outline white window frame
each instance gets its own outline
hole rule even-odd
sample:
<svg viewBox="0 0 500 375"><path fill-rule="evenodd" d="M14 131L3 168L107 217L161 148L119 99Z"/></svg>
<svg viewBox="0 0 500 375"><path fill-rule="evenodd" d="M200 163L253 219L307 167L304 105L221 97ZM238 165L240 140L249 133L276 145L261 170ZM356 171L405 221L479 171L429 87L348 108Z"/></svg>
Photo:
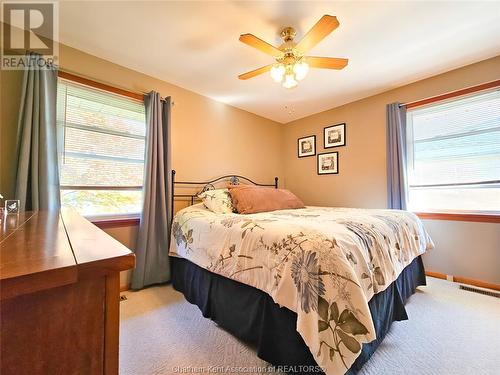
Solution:
<svg viewBox="0 0 500 375"><path fill-rule="evenodd" d="M125 90L119 89L84 78L80 77L64 72L60 72L58 79L58 85L60 80L68 82L74 85L80 85L87 88L104 92L104 93L117 95L143 103L145 102L139 99L137 94L129 92ZM88 220L96 224L109 224L115 221L121 223L125 223L129 222L134 223L138 221L142 212L130 212L128 213L105 214L83 215ZM130 186L115 186L65 185L60 185L60 190L86 190L125 191L142 191L144 185ZM107 129L91 129L94 131L112 135L117 135L131 138L142 139L146 142L146 136L122 133ZM69 127L80 128L85 128L85 125L80 125L70 124ZM65 123L65 128L69 125Z"/></svg>
<svg viewBox="0 0 500 375"><path fill-rule="evenodd" d="M462 210L457 210L453 209L447 210L441 209L436 211L428 210L416 210L415 213L420 217L426 219L451 220L481 222L489 222L500 223L500 211ZM489 91L496 91L500 90L500 80L498 80L480 85L433 97L410 103L405 105L407 109L407 114L413 110L426 106L430 106L462 99L467 96L479 95ZM410 185L408 180L409 172L409 167L413 161L412 154L413 141L412 132L413 127L411 123L411 117L407 115L406 120L406 160L407 190L408 194L407 199L409 199L409 193L410 187L418 187L421 185ZM500 181L488 181L478 182L467 184L465 183L437 184L441 186L461 186L483 184L498 184ZM426 188L432 185L425 185Z"/></svg>

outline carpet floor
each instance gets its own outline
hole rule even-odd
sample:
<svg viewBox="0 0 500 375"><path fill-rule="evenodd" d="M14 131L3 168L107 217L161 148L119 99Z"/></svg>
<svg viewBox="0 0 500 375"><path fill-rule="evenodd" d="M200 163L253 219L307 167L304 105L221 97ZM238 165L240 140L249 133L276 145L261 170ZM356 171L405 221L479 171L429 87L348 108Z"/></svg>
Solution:
<svg viewBox="0 0 500 375"><path fill-rule="evenodd" d="M419 288L406 305L410 320L395 323L381 345L359 374L370 375L402 374L407 375L500 374L500 299L460 290L457 284L438 279L428 278L428 286ZM138 292L126 292L127 300L121 302L120 355L120 375L165 375L179 373L189 374L202 373L252 373L246 370L263 368L269 365L258 358L253 350L209 320L204 318L197 307L186 302L183 296L170 286L151 287Z"/></svg>

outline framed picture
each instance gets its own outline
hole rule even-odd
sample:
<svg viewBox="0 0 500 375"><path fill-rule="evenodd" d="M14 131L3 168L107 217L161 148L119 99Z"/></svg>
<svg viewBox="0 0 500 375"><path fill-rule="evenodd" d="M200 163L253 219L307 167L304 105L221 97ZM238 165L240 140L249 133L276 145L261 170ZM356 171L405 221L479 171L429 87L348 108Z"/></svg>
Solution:
<svg viewBox="0 0 500 375"><path fill-rule="evenodd" d="M339 167L338 152L329 152L327 153L318 154L317 159L317 171L318 175L329 174L339 174Z"/></svg>
<svg viewBox="0 0 500 375"><path fill-rule="evenodd" d="M5 213L8 214L18 214L20 210L20 200L5 200Z"/></svg>
<svg viewBox="0 0 500 375"><path fill-rule="evenodd" d="M329 148L342 146L346 146L346 124L344 123L339 124L327 127L324 128L324 148Z"/></svg>
<svg viewBox="0 0 500 375"><path fill-rule="evenodd" d="M316 137L317 136L313 135L312 136L308 136L301 138L298 139L298 158L312 156L316 155Z"/></svg>

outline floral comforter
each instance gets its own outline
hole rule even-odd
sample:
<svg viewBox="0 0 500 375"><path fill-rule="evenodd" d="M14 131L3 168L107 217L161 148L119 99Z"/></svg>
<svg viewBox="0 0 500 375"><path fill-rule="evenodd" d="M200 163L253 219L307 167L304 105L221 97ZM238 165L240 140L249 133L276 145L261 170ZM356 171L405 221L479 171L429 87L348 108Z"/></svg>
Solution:
<svg viewBox="0 0 500 375"><path fill-rule="evenodd" d="M297 329L310 349L318 364L329 375L345 373L360 353L362 343L370 342L376 338L368 303L374 294L382 291L392 283L412 260L434 246L419 218L406 211L363 209L312 207L247 215L233 214L216 214L198 204L179 211L173 221L170 255L185 258L210 271L255 287L269 294L275 302L297 313Z"/></svg>

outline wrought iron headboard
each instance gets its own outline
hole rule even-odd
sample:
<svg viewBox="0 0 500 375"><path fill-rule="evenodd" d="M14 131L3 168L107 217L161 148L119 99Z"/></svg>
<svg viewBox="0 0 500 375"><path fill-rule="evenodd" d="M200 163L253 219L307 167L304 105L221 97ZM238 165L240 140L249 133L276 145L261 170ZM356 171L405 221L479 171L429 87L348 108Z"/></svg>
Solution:
<svg viewBox="0 0 500 375"><path fill-rule="evenodd" d="M249 178L239 175L234 174L222 176L208 181L175 181L176 170L172 170L171 175L171 192L172 190L171 199L171 216L173 219L174 209L174 202L175 198L186 198L191 201L191 205L194 204L194 200L198 200L198 194L206 191L215 189L215 184L226 180L233 184L237 185L240 184L240 180L243 180L251 184L256 186L271 187L278 188L278 177L274 177L274 184L263 184L255 182ZM193 194L176 194L175 189L176 185L193 186L202 186L201 190Z"/></svg>

